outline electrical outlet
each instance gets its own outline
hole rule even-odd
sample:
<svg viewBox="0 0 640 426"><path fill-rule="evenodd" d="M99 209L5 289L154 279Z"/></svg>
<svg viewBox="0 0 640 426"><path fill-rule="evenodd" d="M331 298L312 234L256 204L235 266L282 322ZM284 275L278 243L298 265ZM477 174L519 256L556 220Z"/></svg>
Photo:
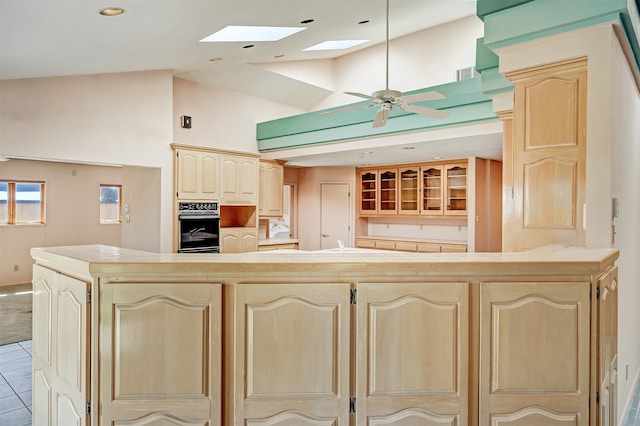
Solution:
<svg viewBox="0 0 640 426"><path fill-rule="evenodd" d="M13 271L15 272L19 271L19 265L13 265Z"/></svg>
<svg viewBox="0 0 640 426"><path fill-rule="evenodd" d="M389 230L390 226L387 222L386 227L387 230L388 228Z"/></svg>

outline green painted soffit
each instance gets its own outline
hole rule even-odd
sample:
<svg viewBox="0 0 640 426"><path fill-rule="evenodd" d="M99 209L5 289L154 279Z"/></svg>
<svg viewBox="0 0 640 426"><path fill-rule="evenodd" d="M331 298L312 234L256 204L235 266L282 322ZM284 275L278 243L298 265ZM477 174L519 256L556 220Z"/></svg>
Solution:
<svg viewBox="0 0 640 426"><path fill-rule="evenodd" d="M476 78L465 80L404 93L407 95L436 90L446 95L447 99L418 103L447 111L451 114L446 119L436 119L402 111L396 108L393 109L385 126L373 129L372 124L377 108L367 108L330 115L322 115L321 113L368 104L371 102L366 101L264 122L257 124L258 147L261 152L273 150L296 148L349 140L419 131L498 119L492 109L491 99L481 92L481 78Z"/></svg>
<svg viewBox="0 0 640 426"><path fill-rule="evenodd" d="M624 0L535 0L526 2L486 0L477 0L477 10L482 11L485 31L484 43L488 48L493 50L499 48L606 22L616 21L620 22L634 54L636 65L640 70L640 46L638 42L639 22L637 2ZM505 5L500 8L500 2Z"/></svg>
<svg viewBox="0 0 640 426"><path fill-rule="evenodd" d="M480 19L484 20L484 17L495 12L517 6L528 2L533 0L477 0L476 7L476 14Z"/></svg>

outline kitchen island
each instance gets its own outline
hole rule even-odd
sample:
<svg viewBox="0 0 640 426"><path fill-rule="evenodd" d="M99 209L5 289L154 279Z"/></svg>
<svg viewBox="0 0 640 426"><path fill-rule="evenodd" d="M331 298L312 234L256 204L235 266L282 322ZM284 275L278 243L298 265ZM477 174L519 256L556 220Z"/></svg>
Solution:
<svg viewBox="0 0 640 426"><path fill-rule="evenodd" d="M34 365L33 406L34 424L81 425L348 425L596 424L596 419L609 413L609 401L615 400L617 277L617 250L554 246L524 253L414 253L343 250L311 252L289 250L233 254L158 254L97 245L31 249L34 264Z"/></svg>

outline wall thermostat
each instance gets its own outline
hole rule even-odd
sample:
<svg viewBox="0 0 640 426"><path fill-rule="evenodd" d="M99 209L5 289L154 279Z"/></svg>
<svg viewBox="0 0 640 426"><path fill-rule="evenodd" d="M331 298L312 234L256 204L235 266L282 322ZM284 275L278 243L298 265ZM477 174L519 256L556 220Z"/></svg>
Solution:
<svg viewBox="0 0 640 426"><path fill-rule="evenodd" d="M187 129L191 128L192 119L191 116L187 116L183 115L182 117L181 115L181 127L183 128L187 128Z"/></svg>

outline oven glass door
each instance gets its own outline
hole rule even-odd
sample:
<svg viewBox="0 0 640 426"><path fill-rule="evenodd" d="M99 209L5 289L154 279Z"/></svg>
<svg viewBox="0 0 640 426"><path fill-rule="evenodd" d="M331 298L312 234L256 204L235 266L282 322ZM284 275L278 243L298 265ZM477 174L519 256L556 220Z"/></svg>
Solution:
<svg viewBox="0 0 640 426"><path fill-rule="evenodd" d="M179 217L180 231L180 244L179 253L215 252L219 252L220 238L219 240L220 217L213 215L182 215Z"/></svg>

